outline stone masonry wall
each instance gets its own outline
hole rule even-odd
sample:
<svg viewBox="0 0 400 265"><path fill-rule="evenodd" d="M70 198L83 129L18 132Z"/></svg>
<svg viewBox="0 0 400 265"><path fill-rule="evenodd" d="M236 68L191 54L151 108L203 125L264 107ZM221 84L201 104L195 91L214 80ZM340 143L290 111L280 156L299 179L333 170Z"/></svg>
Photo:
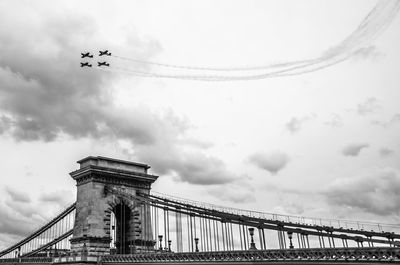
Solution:
<svg viewBox="0 0 400 265"><path fill-rule="evenodd" d="M107 184L96 182L89 182L84 184L78 185L77 197L76 214L73 238L77 239L82 238L79 242L73 242L70 249L74 252L82 252L84 242L89 254L100 255L109 254L110 247L108 239L111 240L110 235L110 216L113 208L121 202L121 198L113 194L105 194L104 188ZM123 201L131 209L131 218L129 226L130 227L127 238L134 242L144 238L144 247L145 249L151 246L151 241L154 241L151 225L151 216L149 207L144 208L133 201ZM141 243L133 249L142 250ZM137 191L132 188L129 188L134 195ZM149 223L145 228L144 220Z"/></svg>

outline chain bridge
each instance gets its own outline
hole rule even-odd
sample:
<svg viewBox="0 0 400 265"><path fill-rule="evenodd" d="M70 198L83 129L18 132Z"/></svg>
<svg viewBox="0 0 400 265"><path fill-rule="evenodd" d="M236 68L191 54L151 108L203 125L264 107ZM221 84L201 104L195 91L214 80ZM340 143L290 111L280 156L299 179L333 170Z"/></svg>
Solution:
<svg viewBox="0 0 400 265"><path fill-rule="evenodd" d="M95 263L107 265L115 265L125 263L142 263L151 264L160 263L181 264L196 263L219 264L237 263L252 264L306 264L317 263L321 264L342 263L362 264L400 263L400 225L392 225L367 222L299 217L258 212L218 206L171 196L151 191L151 185L159 177L148 173L150 165L101 157L88 157L78 161L80 168L70 174L77 184L77 200L54 218L22 240L0 252L0 263L9 264L72 264Z"/></svg>

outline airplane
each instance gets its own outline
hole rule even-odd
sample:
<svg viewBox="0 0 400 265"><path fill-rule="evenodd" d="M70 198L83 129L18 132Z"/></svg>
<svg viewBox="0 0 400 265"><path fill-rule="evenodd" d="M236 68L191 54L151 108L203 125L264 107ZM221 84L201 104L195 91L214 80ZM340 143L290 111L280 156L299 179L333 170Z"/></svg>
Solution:
<svg viewBox="0 0 400 265"><path fill-rule="evenodd" d="M105 66L109 67L110 66L109 63L105 62L98 62L98 66Z"/></svg>
<svg viewBox="0 0 400 265"><path fill-rule="evenodd" d="M99 56L104 56L102 55L111 56L111 53L107 50L103 51L99 51Z"/></svg>
<svg viewBox="0 0 400 265"><path fill-rule="evenodd" d="M92 64L88 64L90 63L88 62L81 63L83 62L79 63L81 64L81 67L86 67L84 66L88 67L92 67Z"/></svg>
<svg viewBox="0 0 400 265"><path fill-rule="evenodd" d="M81 58L86 58L84 57L93 58L93 55L90 55L90 52L86 52L88 53L81 53Z"/></svg>

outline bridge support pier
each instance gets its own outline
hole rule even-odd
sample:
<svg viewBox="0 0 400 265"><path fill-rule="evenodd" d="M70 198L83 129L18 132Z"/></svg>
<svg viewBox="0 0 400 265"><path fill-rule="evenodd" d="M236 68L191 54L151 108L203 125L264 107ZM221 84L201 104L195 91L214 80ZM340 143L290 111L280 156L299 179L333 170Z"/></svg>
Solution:
<svg viewBox="0 0 400 265"><path fill-rule="evenodd" d="M124 198L108 192L108 187L121 189L130 194L134 195L138 192L149 194L151 185L158 177L147 173L150 166L143 164L101 157L88 157L79 161L80 169L70 173L71 177L77 181L77 190L76 213L73 235L71 241L71 249L72 253L83 254L90 256L99 256L110 254L111 243L117 243L118 246L117 253L122 254L127 254L131 251L137 250L144 246L148 250L153 249L155 242L151 230L144 227L151 227L151 220L150 211L135 201L128 201ZM116 221L115 227L116 232L113 236L111 233L111 214L114 214ZM123 215L119 213L123 210ZM146 242L142 241L146 238Z"/></svg>

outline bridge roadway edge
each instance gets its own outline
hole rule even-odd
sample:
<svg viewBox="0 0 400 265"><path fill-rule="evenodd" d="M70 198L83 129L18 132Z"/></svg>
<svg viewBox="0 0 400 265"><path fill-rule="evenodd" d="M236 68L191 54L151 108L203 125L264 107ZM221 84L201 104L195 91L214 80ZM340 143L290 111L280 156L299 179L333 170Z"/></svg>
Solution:
<svg viewBox="0 0 400 265"><path fill-rule="evenodd" d="M399 262L391 262L369 261L360 262L338 261L298 261L294 260L292 261L258 261L250 262L236 261L238 262L229 261L225 262L221 261L212 262L208 261L198 262L164 262L166 263L172 265L202 265L206 264L215 265L230 265L234 264L253 265L310 265L314 264L323 265L330 265L334 264L343 265L365 265L372 264L376 265L391 264L400 264ZM151 262L139 263L141 262L135 263L125 263L108 262L104 263L98 263L101 265L110 265L133 264L139 264L154 265L158 265L163 262Z"/></svg>
<svg viewBox="0 0 400 265"><path fill-rule="evenodd" d="M310 265L314 264L323 265L330 265L334 264L341 265L366 265L371 264L375 265L400 264L400 262L392 262L388 261L384 262L378 261L365 261L361 262L337 261L298 261L292 260L294 261L266 261L244 262L231 262L233 261L225 262L220 261L214 262L205 261L203 262L147 262L143 263L139 262L128 262L124 263L112 262L76 262L54 263L50 262L46 263L24 262L25 263L11 262L5 262L0 264L9 265L62 265L104 265L139 264L154 265L158 265L161 263L166 263L172 265L202 265L206 264L213 265L230 265L234 264L253 265Z"/></svg>
<svg viewBox="0 0 400 265"><path fill-rule="evenodd" d="M5 265L22 265L20 264L27 265L50 265L54 263L48 262L40 262L42 263L34 262L26 262L22 263L18 262L1 262L0 264Z"/></svg>

